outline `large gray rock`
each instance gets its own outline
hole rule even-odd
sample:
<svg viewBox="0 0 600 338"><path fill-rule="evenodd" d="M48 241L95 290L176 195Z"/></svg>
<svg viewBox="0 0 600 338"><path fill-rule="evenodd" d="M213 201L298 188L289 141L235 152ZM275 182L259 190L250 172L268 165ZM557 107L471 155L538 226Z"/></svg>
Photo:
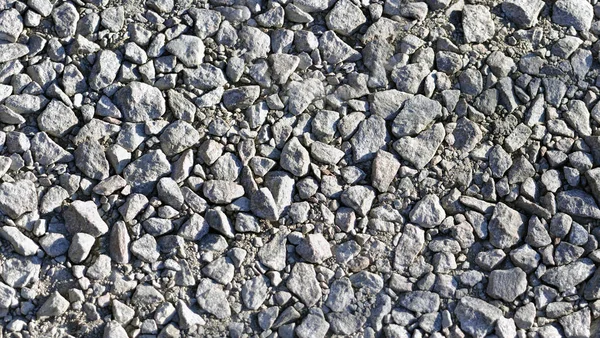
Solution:
<svg viewBox="0 0 600 338"><path fill-rule="evenodd" d="M89 76L88 82L91 89L99 91L112 84L116 79L120 63L121 65L122 56L110 50L106 49L101 51L97 54L96 61Z"/></svg>
<svg viewBox="0 0 600 338"><path fill-rule="evenodd" d="M123 177L132 188L132 191L137 193L148 194L152 192L158 180L162 177L171 173L171 165L162 151L158 150L153 150L135 160L126 167L123 172Z"/></svg>
<svg viewBox="0 0 600 338"><path fill-rule="evenodd" d="M67 207L63 213L66 228L71 234L82 233L86 233L96 237L98 237L108 232L108 226L101 217L98 211L96 204L92 201L85 201L77 200Z"/></svg>
<svg viewBox="0 0 600 338"><path fill-rule="evenodd" d="M537 19L544 5L544 2L540 0L507 0L502 3L502 9L504 13L509 19L520 27L524 28L528 28L533 26L537 23Z"/></svg>
<svg viewBox="0 0 600 338"><path fill-rule="evenodd" d="M120 89L115 95L114 102L122 113L125 120L129 122L143 122L159 118L166 112L166 105L164 97L159 89L142 82L132 82Z"/></svg>
<svg viewBox="0 0 600 338"><path fill-rule="evenodd" d="M380 149L384 147L388 138L388 134L384 119L378 116L372 116L367 119L362 121L359 126L358 130L354 135L350 141L353 149L353 158L356 163L372 160Z"/></svg>
<svg viewBox="0 0 600 338"><path fill-rule="evenodd" d="M224 319L230 317L231 313L231 309L226 295L221 286L213 282L209 279L202 279L197 287L196 298L200 307L201 308L219 319Z"/></svg>
<svg viewBox="0 0 600 338"><path fill-rule="evenodd" d="M27 212L37 210L38 202L37 194L35 184L28 180L19 180L13 183L7 182L0 184L0 211L10 217L15 219Z"/></svg>
<svg viewBox="0 0 600 338"><path fill-rule="evenodd" d="M194 67L200 65L202 62L204 57L205 47L203 41L199 37L187 35L182 35L166 44L165 49L170 53L174 55L187 67Z"/></svg>
<svg viewBox="0 0 600 338"><path fill-rule="evenodd" d="M182 120L178 120L166 127L160 137L161 144L161 148L165 154L165 155L170 156L177 154L186 150L191 147L195 146L199 141L201 137L199 132L190 124Z"/></svg>
<svg viewBox="0 0 600 338"><path fill-rule="evenodd" d="M361 9L348 0L337 1L336 4L327 15L325 19L328 28L334 30L334 31L343 35L350 35L361 25L367 20Z"/></svg>
<svg viewBox="0 0 600 338"><path fill-rule="evenodd" d="M275 234L273 238L262 247L258 252L257 256L260 262L264 265L273 270L279 271L283 270L286 266L286 257L287 232L283 230Z"/></svg>
<svg viewBox="0 0 600 338"><path fill-rule="evenodd" d="M562 292L570 289L580 284L592 275L596 269L595 264L589 258L583 258L572 263L565 265L548 269L545 274L541 277L542 281L558 288Z"/></svg>
<svg viewBox="0 0 600 338"><path fill-rule="evenodd" d="M463 9L463 17L462 19L463 29L466 41L472 43L482 43L492 38L495 33L495 26L489 8L483 5L465 5Z"/></svg>
<svg viewBox="0 0 600 338"><path fill-rule="evenodd" d="M582 0L559 0L554 3L552 14L552 21L556 24L573 28L579 31L589 31L594 15L594 11L592 6L588 1Z"/></svg>
<svg viewBox="0 0 600 338"><path fill-rule="evenodd" d="M310 163L310 157L309 153L300 142L297 138L291 138L285 145L281 153L280 162L281 167L294 175L300 177L306 175L308 171Z"/></svg>
<svg viewBox="0 0 600 338"><path fill-rule="evenodd" d="M300 300L307 306L311 307L319 301L321 297L321 291L314 267L310 264L304 263L296 263L292 269L287 281L286 285L288 289L301 299Z"/></svg>
<svg viewBox="0 0 600 338"><path fill-rule="evenodd" d="M417 135L427 128L434 120L442 116L442 107L439 102L428 98L422 95L417 95L405 101L404 106L397 115L392 124L392 133L398 137Z"/></svg>
<svg viewBox="0 0 600 338"><path fill-rule="evenodd" d="M444 126L440 123L436 123L429 129L415 137L407 136L400 139L393 144L394 148L399 155L405 160L409 162L418 169L424 168L431 160L444 139L445 135L445 131Z"/></svg>
<svg viewBox="0 0 600 338"><path fill-rule="evenodd" d="M4 40L10 42L16 42L18 38L23 30L23 20L21 16L17 10L13 8L9 8L0 12L0 40Z"/></svg>
<svg viewBox="0 0 600 338"><path fill-rule="evenodd" d="M0 228L0 237L9 242L17 253L23 256L32 256L38 253L39 247L34 241L22 233L17 227L11 226L4 226Z"/></svg>
<svg viewBox="0 0 600 338"><path fill-rule="evenodd" d="M426 291L413 291L403 295L400 299L399 304L411 311L419 313L430 313L438 311L440 304L440 298L438 294L432 292Z"/></svg>
<svg viewBox="0 0 600 338"><path fill-rule="evenodd" d="M59 100L52 100L46 107L44 111L39 115L37 120L40 130L45 132L52 136L61 137L68 131L78 123L77 117L71 109Z"/></svg>
<svg viewBox="0 0 600 338"><path fill-rule="evenodd" d="M559 210L571 216L592 218L596 219L600 219L600 209L593 197L582 190L574 189L573 190L563 191L558 193L556 199L556 203Z"/></svg>
<svg viewBox="0 0 600 338"><path fill-rule="evenodd" d="M517 267L509 270L495 270L490 273L487 288L487 293L494 298L501 299L507 302L511 302L526 291L527 287L527 275L523 270Z"/></svg>
<svg viewBox="0 0 600 338"><path fill-rule="evenodd" d="M502 203L498 203L495 208L492 217L489 222L488 227L490 238L490 243L496 247L502 249L508 248L518 243L525 231L525 223L526 219L524 215Z"/></svg>
<svg viewBox="0 0 600 338"><path fill-rule="evenodd" d="M103 180L109 176L109 169L110 169L108 161L105 155L105 149L101 144L94 140L90 140L85 142L84 142L78 146L74 153L76 166L87 176L92 179L99 180Z"/></svg>
<svg viewBox="0 0 600 338"><path fill-rule="evenodd" d="M502 317L502 311L498 308L480 299L469 297L468 296L461 299L454 312L460 324L462 330L476 338L484 338L493 331L495 322Z"/></svg>
<svg viewBox="0 0 600 338"><path fill-rule="evenodd" d="M70 305L69 301L64 298L57 290L50 295L42 305L37 312L37 318L52 317L56 317L61 315L67 311Z"/></svg>
<svg viewBox="0 0 600 338"><path fill-rule="evenodd" d="M439 225L445 219L446 215L445 210L443 209L438 196L433 194L430 194L425 196L417 202L411 211L410 216L411 222L415 223L425 228L432 228Z"/></svg>

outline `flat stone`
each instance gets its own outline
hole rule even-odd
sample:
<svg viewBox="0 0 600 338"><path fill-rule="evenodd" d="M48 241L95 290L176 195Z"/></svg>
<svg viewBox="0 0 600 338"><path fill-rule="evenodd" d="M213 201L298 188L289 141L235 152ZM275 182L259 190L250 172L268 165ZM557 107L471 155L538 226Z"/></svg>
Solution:
<svg viewBox="0 0 600 338"><path fill-rule="evenodd" d="M556 204L559 210L571 216L592 218L596 219L600 219L600 209L593 197L582 190L574 189L573 190L563 191L558 193L556 199Z"/></svg>
<svg viewBox="0 0 600 338"><path fill-rule="evenodd" d="M31 212L38 209L38 198L36 188L34 183L28 180L19 180L13 183L7 182L0 184L0 211L12 218L15 219L28 212Z"/></svg>
<svg viewBox="0 0 600 338"><path fill-rule="evenodd" d="M517 267L509 270L495 270L490 273L487 288L487 293L494 298L501 299L507 302L511 302L526 291L527 287L527 275L523 270Z"/></svg>
<svg viewBox="0 0 600 338"><path fill-rule="evenodd" d="M316 273L313 266L311 264L303 263L296 263L294 266L286 283L287 288L297 296L298 296L305 305L310 307L316 304L321 299L321 291L318 280L316 278Z"/></svg>

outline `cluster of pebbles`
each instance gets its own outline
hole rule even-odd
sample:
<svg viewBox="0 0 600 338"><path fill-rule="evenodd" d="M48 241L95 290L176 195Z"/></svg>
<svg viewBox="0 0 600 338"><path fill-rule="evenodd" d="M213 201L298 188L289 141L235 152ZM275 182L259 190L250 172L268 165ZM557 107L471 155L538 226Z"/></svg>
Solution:
<svg viewBox="0 0 600 338"><path fill-rule="evenodd" d="M366 337L584 338L600 336L600 206L600 73L596 56L600 50L600 5L594 0L424 0L0 0L0 338L74 337L139 338L211 337Z"/></svg>

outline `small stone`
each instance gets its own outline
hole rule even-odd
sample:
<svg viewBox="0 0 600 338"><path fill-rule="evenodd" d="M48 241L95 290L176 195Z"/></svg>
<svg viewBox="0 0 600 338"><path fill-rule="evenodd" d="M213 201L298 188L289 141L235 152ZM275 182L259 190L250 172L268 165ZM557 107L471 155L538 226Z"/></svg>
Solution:
<svg viewBox="0 0 600 338"><path fill-rule="evenodd" d="M3 226L0 230L0 236L11 244L14 250L19 254L23 256L32 256L38 253L39 247L35 242L28 237L23 234L18 228L11 226Z"/></svg>
<svg viewBox="0 0 600 338"><path fill-rule="evenodd" d="M283 149L281 154L280 163L281 167L296 176L300 177L306 175L308 172L310 161L310 157L309 152L305 149L297 138L293 138L287 142Z"/></svg>
<svg viewBox="0 0 600 338"><path fill-rule="evenodd" d="M411 211L410 216L411 222L415 223L425 228L432 228L438 226L446 218L446 214L440 203L440 201L437 195L430 194L425 196L417 202Z"/></svg>
<svg viewBox="0 0 600 338"><path fill-rule="evenodd" d="M61 315L67 311L70 305L69 301L64 298L59 292L55 291L45 301L37 312L37 318L52 317L56 317Z"/></svg>
<svg viewBox="0 0 600 338"><path fill-rule="evenodd" d="M372 167L372 185L380 192L387 192L388 189L400 168L400 162L395 158L393 154L380 150L377 154L373 162Z"/></svg>

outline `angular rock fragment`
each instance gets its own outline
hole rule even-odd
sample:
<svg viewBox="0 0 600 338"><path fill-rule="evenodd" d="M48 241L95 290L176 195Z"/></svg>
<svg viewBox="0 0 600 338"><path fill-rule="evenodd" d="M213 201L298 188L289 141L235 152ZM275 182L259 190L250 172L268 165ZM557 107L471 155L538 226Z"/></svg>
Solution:
<svg viewBox="0 0 600 338"><path fill-rule="evenodd" d="M13 183L7 182L0 184L0 211L10 217L15 219L27 212L30 212L36 210L38 206L38 198L35 185L32 181L26 180L20 180Z"/></svg>
<svg viewBox="0 0 600 338"><path fill-rule="evenodd" d="M63 213L66 228L71 234L82 233L90 234L95 237L98 237L108 232L108 226L98 213L98 209L96 205L93 201L74 201L71 205L67 207Z"/></svg>
<svg viewBox="0 0 600 338"><path fill-rule="evenodd" d="M144 155L143 155L126 167L123 172L123 177L132 188L132 191L138 193L147 194L151 193L155 186L157 181L162 177L168 175L171 171L171 166L163 152L159 150L153 150Z"/></svg>

